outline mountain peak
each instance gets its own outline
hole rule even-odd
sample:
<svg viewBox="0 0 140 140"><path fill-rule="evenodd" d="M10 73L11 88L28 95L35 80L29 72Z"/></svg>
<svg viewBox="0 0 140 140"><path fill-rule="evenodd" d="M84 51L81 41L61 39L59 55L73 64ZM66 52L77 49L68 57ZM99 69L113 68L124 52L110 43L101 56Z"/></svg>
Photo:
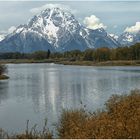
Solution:
<svg viewBox="0 0 140 140"><path fill-rule="evenodd" d="M48 42L56 47L58 47L61 42L62 38L65 38L65 41L70 38L66 38L64 37L69 35L67 34L71 34L72 35L76 30L77 32L77 28L80 26L78 22L73 15L69 12L60 8L56 7L54 8L48 8L40 13L40 14L35 16L29 21L28 26L30 28L34 31L37 31L45 36L48 40Z"/></svg>
<svg viewBox="0 0 140 140"><path fill-rule="evenodd" d="M51 13L64 13L62 14L68 13L72 15L68 10L58 7L53 7L51 8L47 8L40 13L42 14L46 14L47 13L48 15L49 11Z"/></svg>
<svg viewBox="0 0 140 140"><path fill-rule="evenodd" d="M40 46L42 46L41 51L42 49L47 50L49 47L49 49L54 51L66 51L78 49L80 50L84 50L88 48L105 47L117 47L117 42L111 38L103 28L97 29L96 30L88 29L80 24L73 14L66 10L58 7L54 7L52 8L48 8L43 11L29 20L28 24L18 26L16 30L11 34L7 36L5 40L1 42L0 46L8 46L8 47L11 52L13 44L17 50L19 45L20 46L23 52L31 52L31 51L39 49ZM36 49L33 47L35 45ZM5 49L7 47L4 47L4 51Z"/></svg>

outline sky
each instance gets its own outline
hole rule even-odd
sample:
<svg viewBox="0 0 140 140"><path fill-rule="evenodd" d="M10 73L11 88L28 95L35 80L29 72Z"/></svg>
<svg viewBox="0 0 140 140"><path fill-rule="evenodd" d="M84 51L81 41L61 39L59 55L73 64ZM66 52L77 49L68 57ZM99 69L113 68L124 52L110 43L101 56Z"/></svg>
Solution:
<svg viewBox="0 0 140 140"><path fill-rule="evenodd" d="M30 18L44 9L49 5L50 6L54 5L69 9L75 16L81 24L88 27L89 28L96 29L94 28L102 27L106 29L108 33L119 35L126 30L131 31L140 30L140 1L87 1L67 1L69 0L62 1L56 0L58 1L27 1L29 0L23 1L2 1L0 0L0 34L6 34L12 32L15 28L16 27L21 24L26 24Z"/></svg>

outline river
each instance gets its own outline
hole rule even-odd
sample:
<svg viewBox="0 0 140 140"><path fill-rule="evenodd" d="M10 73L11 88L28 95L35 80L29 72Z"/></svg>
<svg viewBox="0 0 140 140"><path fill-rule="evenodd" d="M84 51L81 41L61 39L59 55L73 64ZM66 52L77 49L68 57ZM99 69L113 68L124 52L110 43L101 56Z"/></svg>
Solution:
<svg viewBox="0 0 140 140"><path fill-rule="evenodd" d="M53 64L46 64L42 63L40 64L8 64L8 75L11 79L0 81L0 127L10 132L16 132L20 131L25 130L26 126L26 121L30 119L30 126L33 126L34 124L38 124L38 128L39 130L42 126L46 117L48 121L48 127L53 130L55 126L54 125L58 120L63 109L74 109L86 107L84 108L90 111L94 111L99 108L103 108L105 103L109 98L113 94L126 94L131 90L140 88L140 67L106 67L84 66L73 66Z"/></svg>

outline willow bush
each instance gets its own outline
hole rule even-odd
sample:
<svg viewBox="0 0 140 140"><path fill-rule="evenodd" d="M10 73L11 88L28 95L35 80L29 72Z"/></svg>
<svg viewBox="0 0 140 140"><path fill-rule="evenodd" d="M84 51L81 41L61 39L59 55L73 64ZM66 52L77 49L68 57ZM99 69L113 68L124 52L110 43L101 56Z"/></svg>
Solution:
<svg viewBox="0 0 140 140"><path fill-rule="evenodd" d="M58 134L60 138L82 138L80 139L87 138L85 139L90 138L88 139L94 138L98 139L98 138L102 139L104 138L109 139L107 138L120 139L132 138L139 139L140 137L140 91L136 90L132 91L130 95L121 95L123 96L115 95L111 96L109 100L106 103L106 109L102 111L97 111L92 113L88 113L82 110L70 111L64 111L59 122L58 127Z"/></svg>

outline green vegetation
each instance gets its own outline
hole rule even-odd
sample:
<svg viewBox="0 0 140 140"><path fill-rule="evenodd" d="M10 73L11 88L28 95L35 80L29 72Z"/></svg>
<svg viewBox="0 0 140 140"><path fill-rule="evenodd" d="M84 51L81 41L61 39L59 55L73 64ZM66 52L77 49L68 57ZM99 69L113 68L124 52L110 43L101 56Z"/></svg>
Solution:
<svg viewBox="0 0 140 140"><path fill-rule="evenodd" d="M32 53L30 57L36 60L38 60L49 59L50 55L50 50L48 50L48 52L43 51L39 51Z"/></svg>
<svg viewBox="0 0 140 140"><path fill-rule="evenodd" d="M138 90L134 90L128 95L112 95L109 100L105 103L105 107L103 110L99 110L92 113L87 112L83 109L77 110L71 110L65 111L63 112L59 121L57 125L56 129L58 136L58 138L68 139L69 138L77 138L84 139L84 138L88 139L94 138L98 139L98 138L102 139L104 138L109 139L107 138L113 139L111 138L118 139L128 139L126 138L132 139L132 138L136 139L140 139L140 91ZM46 125L46 121L42 131L37 131L35 125L30 131L28 128L28 124L29 122L27 120L27 127L24 133L10 135L2 130L0 132L0 138L16 138L20 139L27 138L27 139L32 138L53 138L53 133L52 133L47 129Z"/></svg>
<svg viewBox="0 0 140 140"><path fill-rule="evenodd" d="M85 61L91 61L98 62L114 60L140 60L140 43L138 43L129 47L120 47L112 49L106 47L102 48L92 49L88 49L83 52L79 50L68 51L66 52L61 53L57 52L51 53L50 50L46 51L38 51L31 54L26 54L15 52L17 53L1 53L0 55L0 59L33 59L37 60L50 59L56 59L72 61L80 60Z"/></svg>
<svg viewBox="0 0 140 140"><path fill-rule="evenodd" d="M7 68L5 65L0 65L0 80L8 79L9 77L3 74L6 72Z"/></svg>
<svg viewBox="0 0 140 140"><path fill-rule="evenodd" d="M1 61L2 59L6 60L13 59L18 59L16 60L21 59L27 59L32 60L30 59L39 60L49 59L51 54L50 50L47 51L37 51L30 54L25 53L13 52L4 53L0 53L0 57Z"/></svg>
<svg viewBox="0 0 140 140"><path fill-rule="evenodd" d="M50 63L50 62L63 64L80 65L94 65L98 66L103 65L127 65L140 65L140 43L138 43L129 47L121 47L112 49L106 48L108 47L93 49L88 49L84 51L83 52L79 50L75 50L61 53L57 52L51 53L50 50L46 51L38 51L31 54L17 53L19 52L13 53L1 53L0 56L0 63Z"/></svg>

